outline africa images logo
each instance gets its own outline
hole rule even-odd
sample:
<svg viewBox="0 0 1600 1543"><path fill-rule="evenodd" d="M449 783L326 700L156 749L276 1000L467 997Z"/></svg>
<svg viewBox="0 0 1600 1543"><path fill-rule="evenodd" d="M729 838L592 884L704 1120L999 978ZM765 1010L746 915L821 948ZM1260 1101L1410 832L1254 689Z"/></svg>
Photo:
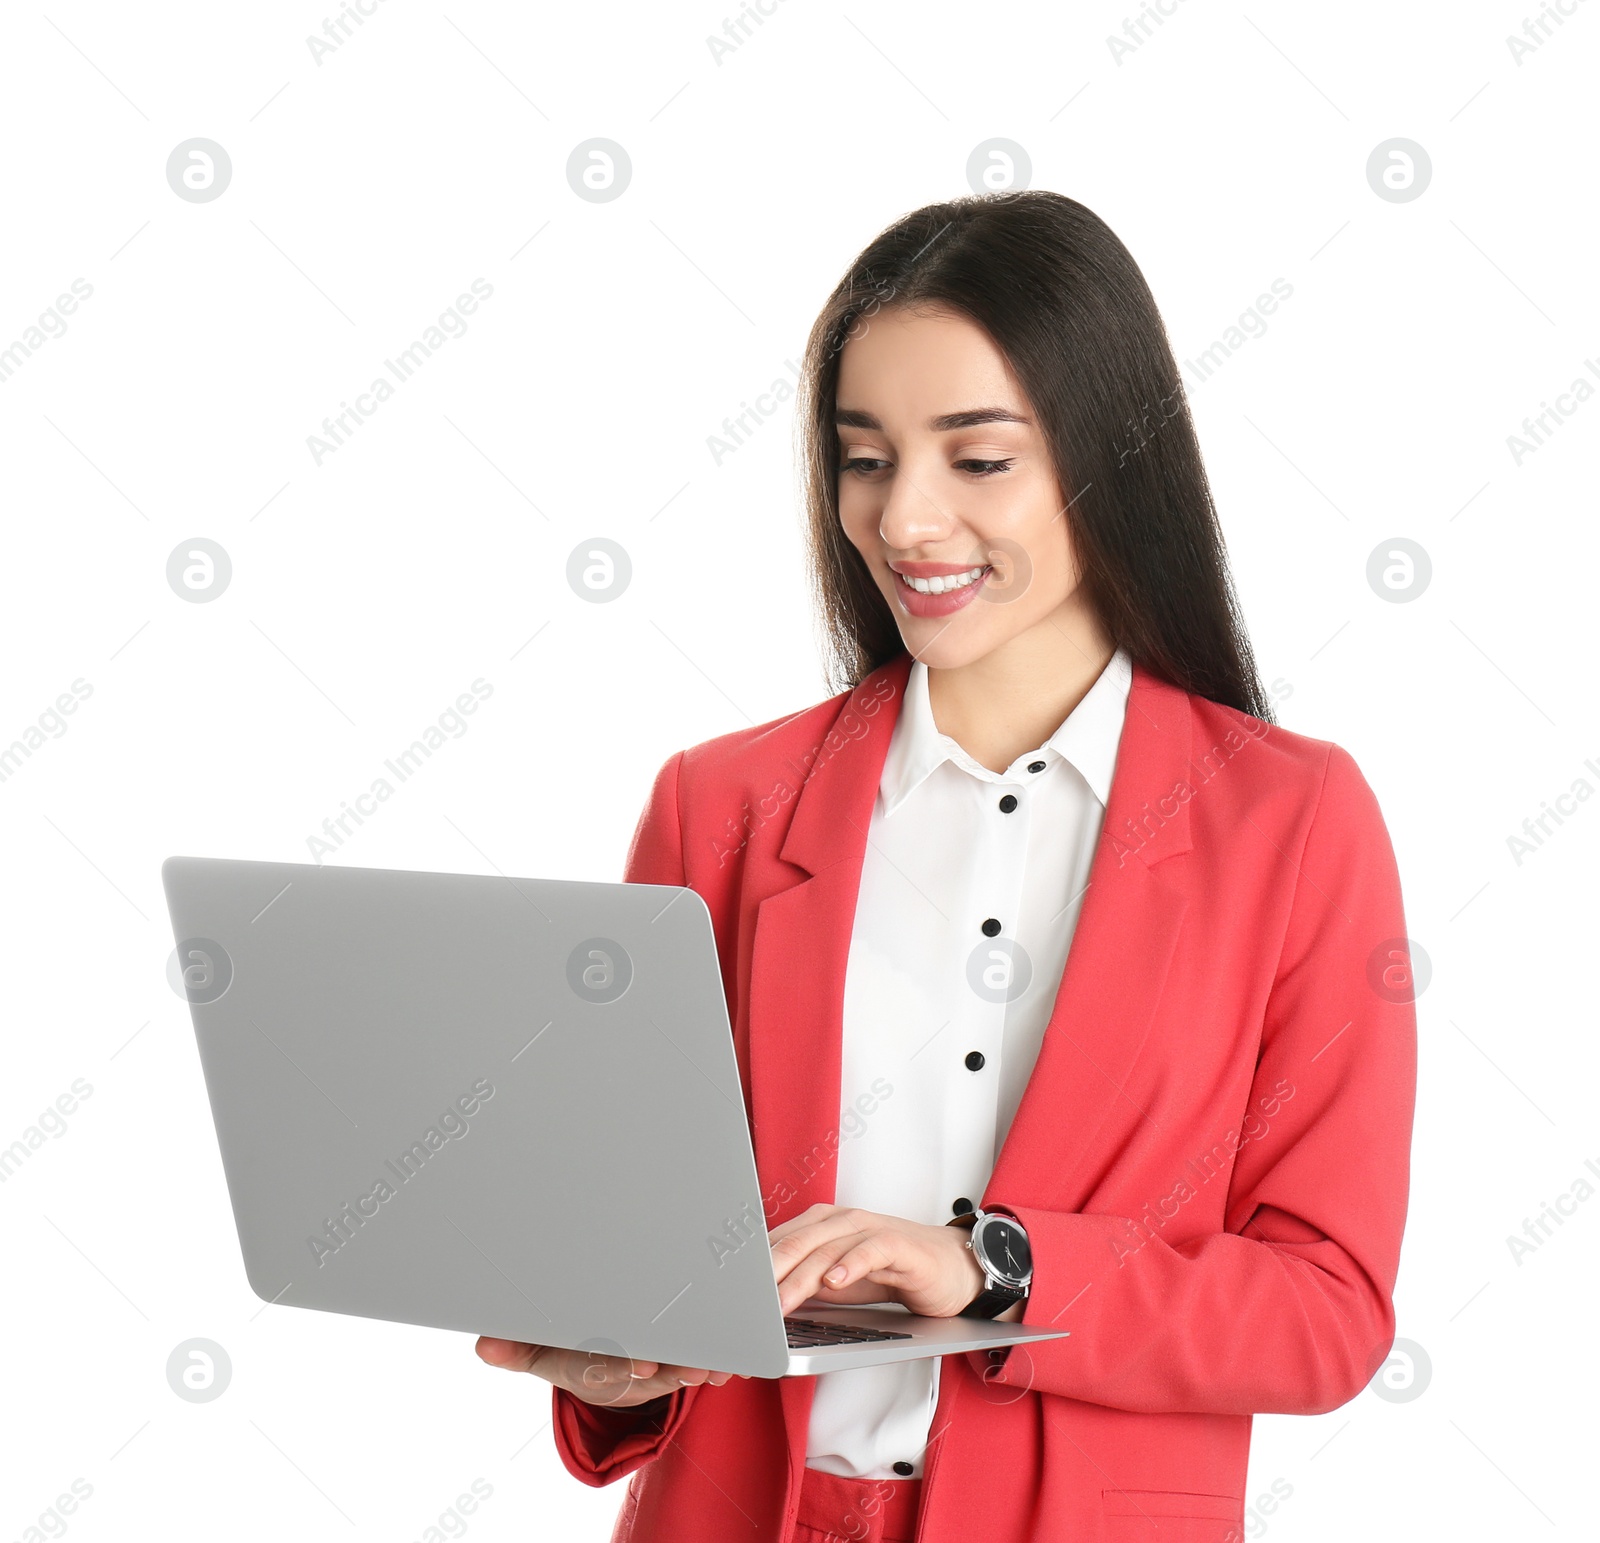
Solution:
<svg viewBox="0 0 1600 1543"><path fill-rule="evenodd" d="M481 1077L415 1142L399 1155L398 1162L385 1159L384 1166L402 1186L408 1182L452 1141L460 1142L471 1130L468 1119L479 1111L480 1101L489 1099L496 1092L491 1082ZM352 1240L360 1228L379 1214L380 1206L400 1191L381 1175L366 1193L347 1203L333 1216L324 1219L324 1234L308 1236L307 1243L319 1268Z"/></svg>

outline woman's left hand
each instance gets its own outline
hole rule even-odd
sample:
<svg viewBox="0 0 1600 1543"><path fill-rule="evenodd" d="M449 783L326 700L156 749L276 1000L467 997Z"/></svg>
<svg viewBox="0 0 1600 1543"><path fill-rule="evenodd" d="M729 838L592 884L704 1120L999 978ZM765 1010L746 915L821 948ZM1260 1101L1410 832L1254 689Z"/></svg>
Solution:
<svg viewBox="0 0 1600 1543"><path fill-rule="evenodd" d="M787 1315L813 1296L826 1306L894 1301L914 1313L942 1317L959 1315L983 1290L984 1274L968 1244L970 1229L923 1224L853 1208L818 1203L770 1231L769 1238L782 1311Z"/></svg>

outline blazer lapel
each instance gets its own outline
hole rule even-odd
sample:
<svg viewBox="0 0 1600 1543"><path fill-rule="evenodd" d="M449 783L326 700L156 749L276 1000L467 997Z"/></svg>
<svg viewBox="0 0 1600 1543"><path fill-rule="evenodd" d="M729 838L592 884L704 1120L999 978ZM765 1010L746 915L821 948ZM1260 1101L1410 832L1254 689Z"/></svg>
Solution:
<svg viewBox="0 0 1600 1543"><path fill-rule="evenodd" d="M806 875L762 900L757 908L750 972L748 1043L752 1135L769 1229L815 1203L833 1203L839 1115L843 993L870 816L912 658L904 652L867 676L845 701L810 766L788 768L804 779L779 857Z"/></svg>
<svg viewBox="0 0 1600 1543"><path fill-rule="evenodd" d="M803 780L779 857L806 875L762 900L757 908L752 948L747 1031L752 1136L768 1229L815 1204L834 1202L840 1102L843 993L868 828L885 757L912 660L904 651L868 676L847 698L809 767L787 768ZM815 1378L793 1377L778 1381L788 1443L790 1504L802 1480Z"/></svg>

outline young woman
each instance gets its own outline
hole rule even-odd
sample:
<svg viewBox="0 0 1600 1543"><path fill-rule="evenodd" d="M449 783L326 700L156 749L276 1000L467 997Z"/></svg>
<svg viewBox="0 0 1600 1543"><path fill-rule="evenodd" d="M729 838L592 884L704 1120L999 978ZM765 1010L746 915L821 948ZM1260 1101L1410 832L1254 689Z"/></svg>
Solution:
<svg viewBox="0 0 1600 1543"><path fill-rule="evenodd" d="M769 1381L484 1339L483 1359L550 1380L562 1462L592 1486L632 1475L613 1536L638 1543L848 1538L989 1543L1233 1543L1242 1538L1251 1414L1326 1412L1358 1394L1386 1355L1407 1196L1416 1028L1398 876L1378 803L1346 751L1276 726L1245 638L1181 381L1151 294L1126 248L1089 209L1056 194L1036 190L961 199L915 211L871 242L830 297L807 346L804 402L813 572L847 689L809 709L678 752L661 767L628 854L628 880L693 886L714 916L783 1307L883 1301L942 1316L973 1310L1070 1332L1028 1347ZM1013 1268L978 1262L973 1216L998 1216Z"/></svg>

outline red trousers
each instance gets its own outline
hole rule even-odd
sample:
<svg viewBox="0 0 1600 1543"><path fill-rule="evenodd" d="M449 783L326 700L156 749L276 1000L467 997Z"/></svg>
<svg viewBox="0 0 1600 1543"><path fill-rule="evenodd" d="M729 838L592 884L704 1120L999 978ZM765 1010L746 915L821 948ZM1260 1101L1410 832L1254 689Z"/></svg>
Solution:
<svg viewBox="0 0 1600 1543"><path fill-rule="evenodd" d="M846 1478L806 1467L800 1494L795 1543L910 1543L914 1535L922 1482L918 1479L864 1479Z"/></svg>

